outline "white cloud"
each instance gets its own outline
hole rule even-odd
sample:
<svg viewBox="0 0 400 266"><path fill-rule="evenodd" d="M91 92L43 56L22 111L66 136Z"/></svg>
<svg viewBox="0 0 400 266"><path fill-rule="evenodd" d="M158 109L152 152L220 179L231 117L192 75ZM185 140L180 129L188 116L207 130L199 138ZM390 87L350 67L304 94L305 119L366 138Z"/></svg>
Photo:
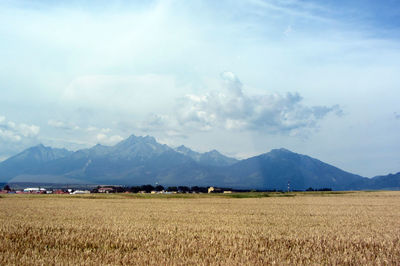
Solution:
<svg viewBox="0 0 400 266"><path fill-rule="evenodd" d="M86 128L86 131L89 132L100 131L102 133L109 133L113 130L109 128L98 128L94 126L90 126Z"/></svg>
<svg viewBox="0 0 400 266"><path fill-rule="evenodd" d="M92 126L88 126L90 127L87 127L86 131L89 132L97 131L98 129L99 128Z"/></svg>
<svg viewBox="0 0 400 266"><path fill-rule="evenodd" d="M40 127L33 124L31 125L8 120L4 116L0 116L0 157L5 159L30 146L32 146L38 143L38 138L40 131Z"/></svg>
<svg viewBox="0 0 400 266"><path fill-rule="evenodd" d="M307 106L302 103L302 97L297 93L287 93L284 95L276 93L268 93L257 95L246 95L243 91L243 86L237 76L230 72L226 72L221 75L224 82L224 88L218 91L212 91L203 95L187 95L179 101L178 109L176 113L178 122L182 127L190 127L202 130L210 130L216 128L223 128L229 130L249 130L262 131L272 133L292 133L300 129L313 128L317 125L318 121L323 118L329 113L334 112L338 115L342 112L338 106Z"/></svg>
<svg viewBox="0 0 400 266"><path fill-rule="evenodd" d="M249 95L243 91L244 86L236 75L231 72L221 73L222 85L219 90L212 90L203 94L189 94L177 99L176 108L172 114L151 114L144 120L138 124L137 129L147 133L157 133L165 136L185 138L194 132L205 132L217 129L223 129L229 131L238 131L261 132L273 134L283 134L293 136L302 136L318 126L318 122L330 113L341 116L343 112L338 105L330 106L308 106L303 104L303 100L299 93L288 93L284 94L272 93Z"/></svg>
<svg viewBox="0 0 400 266"><path fill-rule="evenodd" d="M101 142L107 139L107 135L102 133L98 133L100 134L97 134L97 140Z"/></svg>
<svg viewBox="0 0 400 266"><path fill-rule="evenodd" d="M0 129L0 138L6 141L18 142L22 140L21 136L13 132L14 131Z"/></svg>
<svg viewBox="0 0 400 266"><path fill-rule="evenodd" d="M49 120L48 122L48 126L49 125L53 127L59 128L63 128L65 127L65 123L61 121L53 120Z"/></svg>
<svg viewBox="0 0 400 266"><path fill-rule="evenodd" d="M64 122L59 120L50 119L48 122L48 125L52 126L52 127L60 129L73 130L78 130L81 128L73 123L68 122Z"/></svg>
<svg viewBox="0 0 400 266"><path fill-rule="evenodd" d="M35 125L19 124L18 129L21 134L25 137L36 136L38 135L40 131L40 127Z"/></svg>
<svg viewBox="0 0 400 266"><path fill-rule="evenodd" d="M0 116L0 139L2 139L6 141L9 140L9 141L18 142L22 140L22 138L31 138L35 137L39 134L40 130L40 127L36 125L30 125L23 123L17 123L13 121L7 121L7 120L4 116Z"/></svg>
<svg viewBox="0 0 400 266"><path fill-rule="evenodd" d="M7 124L8 127L12 129L16 128L16 124L14 122L10 121L8 121Z"/></svg>
<svg viewBox="0 0 400 266"><path fill-rule="evenodd" d="M114 135L110 136L104 133L98 133L96 136L98 143L109 145L113 145L123 140L123 138L122 137L118 135Z"/></svg>
<svg viewBox="0 0 400 266"><path fill-rule="evenodd" d="M84 76L74 79L63 92L63 100L76 105L94 108L98 110L108 110L140 113L144 110L148 110L149 106L156 108L164 107L173 103L173 98L170 93L166 93L165 97L160 98L160 91L168 92L175 92L180 89L176 86L174 77L163 75L159 75L149 74L140 76L112 75L104 75Z"/></svg>

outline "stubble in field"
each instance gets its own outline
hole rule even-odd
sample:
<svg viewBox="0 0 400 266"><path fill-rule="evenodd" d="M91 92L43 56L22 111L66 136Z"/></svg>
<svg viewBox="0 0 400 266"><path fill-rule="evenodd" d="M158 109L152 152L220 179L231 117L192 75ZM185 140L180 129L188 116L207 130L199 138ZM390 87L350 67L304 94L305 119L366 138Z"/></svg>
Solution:
<svg viewBox="0 0 400 266"><path fill-rule="evenodd" d="M366 192L340 195L298 195L294 197L249 198L244 199L209 197L184 198L180 199L160 198L139 199L119 197L27 197L9 196L0 198L0 264L170 264L246 264L251 265L274 264L400 264L400 192Z"/></svg>

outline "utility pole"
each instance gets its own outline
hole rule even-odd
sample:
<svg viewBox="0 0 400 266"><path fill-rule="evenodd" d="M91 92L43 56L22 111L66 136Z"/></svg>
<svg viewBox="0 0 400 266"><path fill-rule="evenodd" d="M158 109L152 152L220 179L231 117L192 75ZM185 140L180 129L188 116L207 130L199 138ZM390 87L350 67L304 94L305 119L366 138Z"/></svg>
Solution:
<svg viewBox="0 0 400 266"><path fill-rule="evenodd" d="M290 179L288 182L287 189L288 194L290 191Z"/></svg>

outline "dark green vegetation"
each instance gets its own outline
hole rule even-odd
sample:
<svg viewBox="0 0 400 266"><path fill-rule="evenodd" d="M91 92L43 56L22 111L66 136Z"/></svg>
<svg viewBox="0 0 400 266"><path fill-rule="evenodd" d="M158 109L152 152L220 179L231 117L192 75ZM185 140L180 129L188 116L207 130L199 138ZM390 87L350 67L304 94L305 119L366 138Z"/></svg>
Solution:
<svg viewBox="0 0 400 266"><path fill-rule="evenodd" d="M147 184L161 184L165 187L172 186L207 186L228 187L237 189L280 190L286 190L289 182L291 190L305 190L310 187L315 189L328 188L335 190L388 189L400 189L400 173L393 175L375 177L371 179L352 174L308 156L294 153L285 149L276 149L264 154L240 161L225 156L214 150L206 153L197 153L183 146L176 149L159 143L151 136L138 137L132 136L114 146L97 145L91 148L72 152L62 149L54 149L40 145L29 149L5 161L0 164L0 181L11 183L19 182L69 184L116 184L129 186Z"/></svg>

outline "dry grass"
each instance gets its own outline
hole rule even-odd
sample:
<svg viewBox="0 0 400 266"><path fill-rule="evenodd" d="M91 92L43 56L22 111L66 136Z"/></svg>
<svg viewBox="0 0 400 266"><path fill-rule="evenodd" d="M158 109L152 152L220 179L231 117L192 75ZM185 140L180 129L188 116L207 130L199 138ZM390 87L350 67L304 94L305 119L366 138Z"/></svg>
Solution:
<svg viewBox="0 0 400 266"><path fill-rule="evenodd" d="M156 198L140 199L112 196L108 198L84 197L45 197L3 196L0 200L0 265L12 264L19 265L36 264L83 264L88 265L109 264L222 264L226 265L295 264L400 264L400 192L363 192L347 194L300 194L295 197L272 197L239 199L235 198L204 197L186 198Z"/></svg>

